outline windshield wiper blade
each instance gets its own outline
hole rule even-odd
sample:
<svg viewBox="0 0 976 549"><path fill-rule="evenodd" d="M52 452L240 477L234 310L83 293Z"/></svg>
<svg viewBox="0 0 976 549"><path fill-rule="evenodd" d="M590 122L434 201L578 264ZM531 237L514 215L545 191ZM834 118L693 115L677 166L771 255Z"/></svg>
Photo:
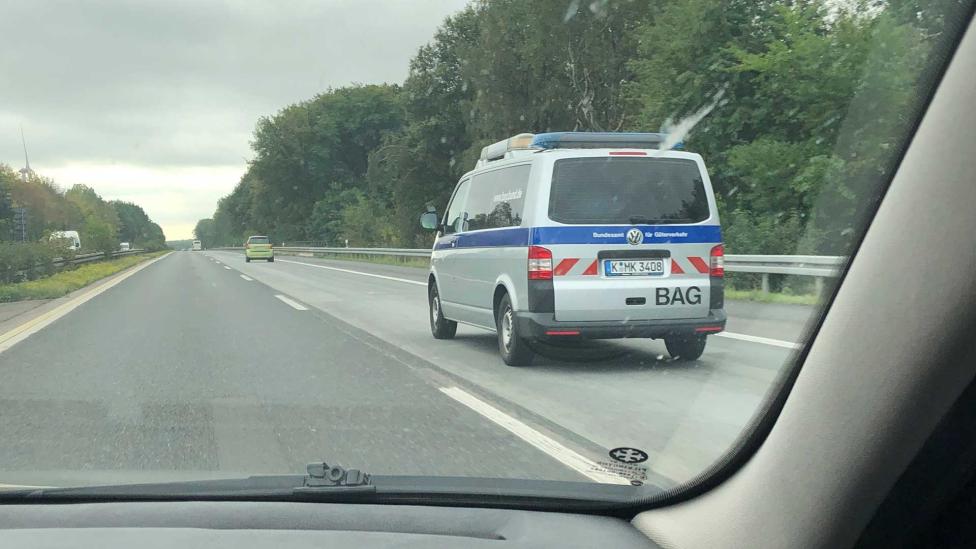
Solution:
<svg viewBox="0 0 976 549"><path fill-rule="evenodd" d="M296 499L320 501L349 498L375 493L376 489L370 475L358 469L345 469L339 466L331 466L323 461L307 465L308 474L303 477L296 475L255 476L244 478L184 481L146 484L124 484L78 487L52 487L16 489L0 491L0 500L102 499L143 500L196 498L205 499Z"/></svg>

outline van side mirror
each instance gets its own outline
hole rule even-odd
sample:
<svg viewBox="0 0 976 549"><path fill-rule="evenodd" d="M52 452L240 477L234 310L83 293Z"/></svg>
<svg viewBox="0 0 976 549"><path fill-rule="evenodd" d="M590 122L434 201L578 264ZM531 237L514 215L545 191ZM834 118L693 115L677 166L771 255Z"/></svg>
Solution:
<svg viewBox="0 0 976 549"><path fill-rule="evenodd" d="M420 217L420 223L422 228L429 230L439 230L439 218L436 211L429 211L424 213Z"/></svg>

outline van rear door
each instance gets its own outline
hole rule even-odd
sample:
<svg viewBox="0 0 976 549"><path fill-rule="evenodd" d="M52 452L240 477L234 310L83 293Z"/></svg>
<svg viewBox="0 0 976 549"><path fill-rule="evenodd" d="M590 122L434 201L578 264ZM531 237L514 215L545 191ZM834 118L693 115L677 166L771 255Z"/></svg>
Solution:
<svg viewBox="0 0 976 549"><path fill-rule="evenodd" d="M552 251L555 318L560 321L613 321L700 318L708 316L710 297L710 258L721 237L710 189L698 162L692 159L654 156L611 156L607 155L557 159L554 164L549 204L549 218L559 225L536 228L533 234L533 242Z"/></svg>

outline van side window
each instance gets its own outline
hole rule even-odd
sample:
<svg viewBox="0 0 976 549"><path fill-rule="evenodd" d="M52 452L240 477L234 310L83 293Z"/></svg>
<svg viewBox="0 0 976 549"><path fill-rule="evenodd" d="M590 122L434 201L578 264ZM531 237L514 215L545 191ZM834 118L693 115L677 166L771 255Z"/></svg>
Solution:
<svg viewBox="0 0 976 549"><path fill-rule="evenodd" d="M466 209L469 215L468 230L475 230L517 226L521 224L525 197L531 165L524 164L485 172L475 176L468 197Z"/></svg>
<svg viewBox="0 0 976 549"><path fill-rule="evenodd" d="M469 216L464 213L464 208L468 193L468 189L470 184L470 179L466 179L459 184L449 205L443 222L444 226L443 230L444 234L449 234L466 230L466 221Z"/></svg>

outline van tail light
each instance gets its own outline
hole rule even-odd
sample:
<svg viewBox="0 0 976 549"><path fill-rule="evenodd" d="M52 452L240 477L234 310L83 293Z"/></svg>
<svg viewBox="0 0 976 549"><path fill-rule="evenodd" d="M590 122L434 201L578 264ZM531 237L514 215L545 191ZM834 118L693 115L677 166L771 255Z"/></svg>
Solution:
<svg viewBox="0 0 976 549"><path fill-rule="evenodd" d="M710 254L710 277L724 277L724 244L718 244L711 249Z"/></svg>
<svg viewBox="0 0 976 549"><path fill-rule="evenodd" d="M538 246L530 246L528 250L528 279L533 280L551 280L553 277L553 270L552 253L549 249Z"/></svg>
<svg viewBox="0 0 976 549"><path fill-rule="evenodd" d="M249 244L247 243L245 243L245 249L249 249Z"/></svg>

